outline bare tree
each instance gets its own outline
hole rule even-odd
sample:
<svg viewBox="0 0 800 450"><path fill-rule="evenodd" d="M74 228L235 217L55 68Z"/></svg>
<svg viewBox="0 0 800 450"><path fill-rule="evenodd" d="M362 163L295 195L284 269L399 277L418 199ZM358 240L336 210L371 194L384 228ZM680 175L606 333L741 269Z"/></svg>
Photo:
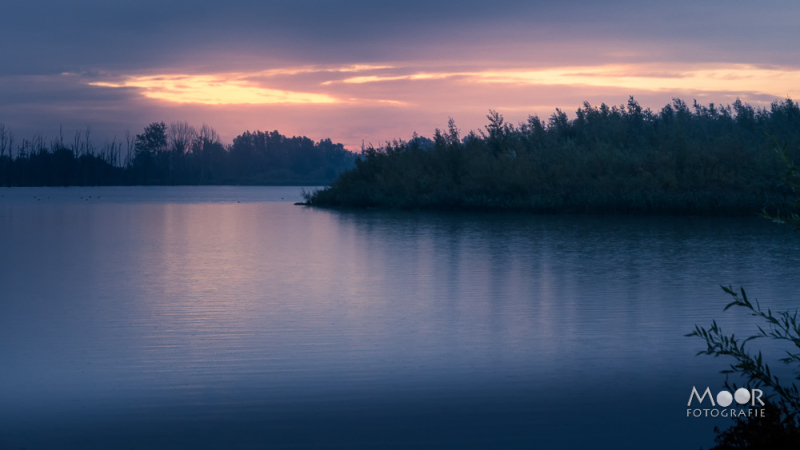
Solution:
<svg viewBox="0 0 800 450"><path fill-rule="evenodd" d="M40 133L35 133L31 141L31 152L34 153L43 154L49 152L44 138Z"/></svg>
<svg viewBox="0 0 800 450"><path fill-rule="evenodd" d="M90 154L94 154L94 149L90 139L91 128L89 127L91 126L87 126L84 132L85 138L85 154L89 155Z"/></svg>
<svg viewBox="0 0 800 450"><path fill-rule="evenodd" d="M0 175L1 177L5 171L6 175L6 184L10 186L10 182L11 150L9 143L10 134L5 127L4 123L0 123ZM8 163L6 163L5 153L7 148L9 152ZM0 179L0 184L1 186L4 180Z"/></svg>
<svg viewBox="0 0 800 450"><path fill-rule="evenodd" d="M7 148L7 137L8 133L5 127L4 123L0 123L0 160L2 160L5 155L5 152Z"/></svg>
<svg viewBox="0 0 800 450"><path fill-rule="evenodd" d="M82 145L81 132L78 130L76 130L73 140L72 150L76 158L79 158L81 155Z"/></svg>
<svg viewBox="0 0 800 450"><path fill-rule="evenodd" d="M183 154L189 151L198 134L194 127L185 122L174 122L170 124L167 133L168 142L171 150L176 153Z"/></svg>
<svg viewBox="0 0 800 450"><path fill-rule="evenodd" d="M126 130L125 134L126 146L126 153L124 167L131 167L133 163L134 151L134 141L130 131Z"/></svg>
<svg viewBox="0 0 800 450"><path fill-rule="evenodd" d="M13 159L12 150L13 152L14 137L15 137L13 133L9 132L8 134L7 141L8 143L9 157Z"/></svg>
<svg viewBox="0 0 800 450"><path fill-rule="evenodd" d="M199 139L204 142L215 144L220 142L219 136L215 130L211 127L204 123L200 129L199 134Z"/></svg>

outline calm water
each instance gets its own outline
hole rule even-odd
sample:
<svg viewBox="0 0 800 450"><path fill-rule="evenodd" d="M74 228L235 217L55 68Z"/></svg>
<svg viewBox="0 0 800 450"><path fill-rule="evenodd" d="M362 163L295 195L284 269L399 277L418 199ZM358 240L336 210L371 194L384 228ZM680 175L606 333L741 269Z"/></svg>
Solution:
<svg viewBox="0 0 800 450"><path fill-rule="evenodd" d="M728 331L751 331L746 315L721 311L727 300L719 284L745 285L749 293L774 309L797 308L800 236L760 219L647 218L327 211L292 205L300 199L300 187L158 188L0 188L0 449L269 448L696 448L713 444L713 425L727 425L727 420L686 419L686 404L692 385L720 390L726 360L693 356L703 345L682 335L716 318Z"/></svg>

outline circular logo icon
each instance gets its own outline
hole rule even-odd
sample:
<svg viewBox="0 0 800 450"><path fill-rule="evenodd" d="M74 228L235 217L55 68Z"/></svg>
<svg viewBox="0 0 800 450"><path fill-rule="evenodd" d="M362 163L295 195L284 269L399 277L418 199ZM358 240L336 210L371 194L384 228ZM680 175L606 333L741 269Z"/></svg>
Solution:
<svg viewBox="0 0 800 450"><path fill-rule="evenodd" d="M744 388L739 388L739 389L735 391L734 396L735 399L738 404L743 405L747 403L750 399L750 391Z"/></svg>
<svg viewBox="0 0 800 450"><path fill-rule="evenodd" d="M732 402L733 398L730 392L726 391L720 391L717 396L717 402L720 406L725 407L729 406Z"/></svg>

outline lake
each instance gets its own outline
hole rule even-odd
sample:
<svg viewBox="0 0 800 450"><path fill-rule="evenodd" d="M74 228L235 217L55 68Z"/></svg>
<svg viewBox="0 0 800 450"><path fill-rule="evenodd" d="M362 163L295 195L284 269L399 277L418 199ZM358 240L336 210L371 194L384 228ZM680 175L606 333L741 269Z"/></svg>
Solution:
<svg viewBox="0 0 800 450"><path fill-rule="evenodd" d="M533 448L694 449L713 446L713 426L728 426L730 419L686 418L686 404L693 386L720 391L728 361L697 355L704 342L683 335L716 319L726 331L744 333L755 330L743 311L721 311L729 299L719 285L744 286L750 295L773 309L796 309L800 266L800 235L762 219L572 216L325 210L293 205L302 198L300 187L115 187L111 188L2 188L0 197L0 449L359 448Z"/></svg>

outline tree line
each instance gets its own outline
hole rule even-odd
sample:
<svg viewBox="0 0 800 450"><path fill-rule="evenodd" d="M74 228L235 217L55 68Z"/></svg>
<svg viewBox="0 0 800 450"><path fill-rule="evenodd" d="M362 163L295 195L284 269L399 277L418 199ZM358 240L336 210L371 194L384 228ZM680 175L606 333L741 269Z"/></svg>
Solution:
<svg viewBox="0 0 800 450"><path fill-rule="evenodd" d="M351 170L343 172L329 187L306 195L307 204L321 206L504 210L544 212L725 215L752 215L762 211L788 210L791 203L791 191L781 179L785 166L774 150L776 141L787 148L795 159L800 148L800 107L790 99L773 102L769 108L755 108L740 101L726 106L692 104L676 99L658 111L644 109L632 96L626 105L615 106L583 104L572 120L559 108L545 121L534 115L518 126L506 122L501 114L491 110L484 130L463 135L451 118L446 130L436 130L432 140L415 134L409 141L398 140L364 150Z"/></svg>
<svg viewBox="0 0 800 450"><path fill-rule="evenodd" d="M214 128L204 125L198 129L185 122L155 122L146 126L141 134L126 133L124 140L105 141L102 146L96 146L91 139L91 128L76 132L72 139L66 141L62 131L56 139L47 141L41 136L17 141L13 133L0 122L0 186L88 186L111 185L188 185L211 184L327 184L340 172L353 166L355 154L346 150L343 145L327 139L316 142L306 137L288 137L277 132L248 131L236 137L231 145L224 146Z"/></svg>

